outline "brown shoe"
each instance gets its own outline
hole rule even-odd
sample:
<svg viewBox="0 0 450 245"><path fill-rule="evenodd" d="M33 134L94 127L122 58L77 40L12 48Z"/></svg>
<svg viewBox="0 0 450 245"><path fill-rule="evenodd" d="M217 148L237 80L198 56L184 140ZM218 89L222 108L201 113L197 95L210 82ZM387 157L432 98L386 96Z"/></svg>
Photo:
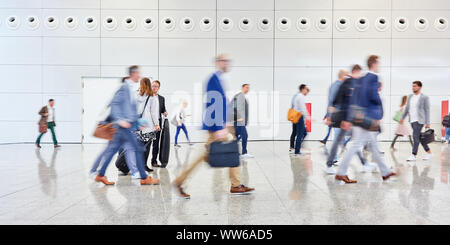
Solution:
<svg viewBox="0 0 450 245"><path fill-rule="evenodd" d="M37 148L41 149L39 148L41 148L40 144L35 144Z"/></svg>
<svg viewBox="0 0 450 245"><path fill-rule="evenodd" d="M233 194L248 194L250 192L255 190L254 188L246 187L245 185L241 185L237 187L231 187L230 192Z"/></svg>
<svg viewBox="0 0 450 245"><path fill-rule="evenodd" d="M160 184L160 180L158 179L153 179L149 176L148 175L146 179L141 179L140 182L141 185L155 185Z"/></svg>
<svg viewBox="0 0 450 245"><path fill-rule="evenodd" d="M58 148L62 147L58 144L53 146L55 147L53 148Z"/></svg>
<svg viewBox="0 0 450 245"><path fill-rule="evenodd" d="M178 185L174 185L174 187L177 191L180 197L187 199L190 199L190 195L184 192L184 191L182 187Z"/></svg>
<svg viewBox="0 0 450 245"><path fill-rule="evenodd" d="M382 176L383 181L385 181L389 179L390 177L398 175L396 173L392 172L391 173L385 176Z"/></svg>
<svg viewBox="0 0 450 245"><path fill-rule="evenodd" d="M116 182L112 182L108 181L106 176L103 176L97 175L95 179L96 182L101 182L106 185L114 185L115 183Z"/></svg>
<svg viewBox="0 0 450 245"><path fill-rule="evenodd" d="M343 176L337 175L335 177L336 180L340 180L343 181L348 184L353 183L358 183L356 182L358 181L349 179L347 175Z"/></svg>

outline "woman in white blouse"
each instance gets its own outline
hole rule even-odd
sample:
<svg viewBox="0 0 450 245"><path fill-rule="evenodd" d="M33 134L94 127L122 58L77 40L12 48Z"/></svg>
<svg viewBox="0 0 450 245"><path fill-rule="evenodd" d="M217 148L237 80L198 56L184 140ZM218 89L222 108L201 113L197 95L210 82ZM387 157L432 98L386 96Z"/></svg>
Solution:
<svg viewBox="0 0 450 245"><path fill-rule="evenodd" d="M160 127L158 117L159 109L157 105L157 97L152 95L154 95L151 87L151 83L150 79L145 77L141 79L140 84L140 88L138 92L137 100L138 104L137 106L139 115L143 115L140 117L148 122L147 126L142 130L142 134L159 131ZM146 165L145 167L146 171L153 171L147 165L147 161L150 151L152 142L148 142L144 151L144 162Z"/></svg>

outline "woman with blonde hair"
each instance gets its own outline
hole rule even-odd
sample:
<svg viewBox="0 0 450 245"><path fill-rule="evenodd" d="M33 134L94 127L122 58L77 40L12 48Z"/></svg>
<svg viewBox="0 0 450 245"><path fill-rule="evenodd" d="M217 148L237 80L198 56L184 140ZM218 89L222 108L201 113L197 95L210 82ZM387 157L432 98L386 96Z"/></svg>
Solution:
<svg viewBox="0 0 450 245"><path fill-rule="evenodd" d="M391 147L392 150L395 150L394 146L398 137L404 136L408 136L410 142L412 146L413 144L413 143L410 130L406 124L399 123L402 114L405 108L407 101L408 97L407 96L403 96L401 102L401 103L399 111L396 112L396 117L395 115L394 120L398 122L398 124L397 128L395 132L395 136L392 142ZM398 116L399 114L400 116L400 117Z"/></svg>

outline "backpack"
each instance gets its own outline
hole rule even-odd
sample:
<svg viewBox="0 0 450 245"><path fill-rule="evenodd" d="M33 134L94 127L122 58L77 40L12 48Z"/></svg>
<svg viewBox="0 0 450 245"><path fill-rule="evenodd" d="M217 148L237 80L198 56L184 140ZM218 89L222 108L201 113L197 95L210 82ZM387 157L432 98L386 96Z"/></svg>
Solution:
<svg viewBox="0 0 450 245"><path fill-rule="evenodd" d="M450 127L450 114L448 115L447 115L443 118L442 125L446 127Z"/></svg>

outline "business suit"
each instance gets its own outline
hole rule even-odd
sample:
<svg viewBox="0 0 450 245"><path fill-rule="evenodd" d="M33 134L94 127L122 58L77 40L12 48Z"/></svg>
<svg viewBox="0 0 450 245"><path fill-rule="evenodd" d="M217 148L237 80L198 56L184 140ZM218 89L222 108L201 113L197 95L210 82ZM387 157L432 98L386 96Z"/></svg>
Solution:
<svg viewBox="0 0 450 245"><path fill-rule="evenodd" d="M54 108L52 108L53 110L53 119L52 121L48 121L48 115L49 111L48 110L48 106L43 106L39 112L39 115L41 115L41 119L40 119L38 124L40 125L44 125L47 124L47 125L50 130L52 134L52 137L53 143L56 147L58 144L56 137L56 134L54 128L56 126L55 119L55 115ZM36 141L36 144L39 145L42 137L45 133L41 133L38 137Z"/></svg>
<svg viewBox="0 0 450 245"><path fill-rule="evenodd" d="M104 162L97 175L103 176L112 158L121 148L126 147L128 154L135 154L136 160L136 166L139 172L141 179L146 179L147 175L144 168L143 157L143 147L137 140L132 131L136 128L138 116L136 102L131 96L129 85L124 83L115 94L110 104L111 111L109 116L113 122L126 121L131 124L131 128L123 128L117 125L117 130L112 141L110 141L105 149L95 163L93 169L90 171L95 171L95 166L98 166L98 159L103 159Z"/></svg>
<svg viewBox="0 0 450 245"><path fill-rule="evenodd" d="M413 130L413 143L412 154L417 155L419 144L421 143L425 151L429 151L430 149L428 145L420 142L420 134L424 124L430 124L430 108L429 97L425 95L421 94L417 102L417 109L416 111L417 115L417 119L411 122L411 117L410 113L411 109L411 100L414 95L409 95L407 102L406 107L402 115L402 121L408 115L410 115L409 119Z"/></svg>
<svg viewBox="0 0 450 245"><path fill-rule="evenodd" d="M151 164L154 166L158 165L157 164L157 159L159 152L159 146L161 134L161 131L157 131L155 140L151 143L153 144L152 151L152 155ZM163 122L161 116L163 114L166 112L165 102L165 98L162 96L158 94L159 112L159 124L162 130L163 125L162 124ZM147 158L145 160L146 163L148 156L147 154ZM150 144L147 146L150 147Z"/></svg>

